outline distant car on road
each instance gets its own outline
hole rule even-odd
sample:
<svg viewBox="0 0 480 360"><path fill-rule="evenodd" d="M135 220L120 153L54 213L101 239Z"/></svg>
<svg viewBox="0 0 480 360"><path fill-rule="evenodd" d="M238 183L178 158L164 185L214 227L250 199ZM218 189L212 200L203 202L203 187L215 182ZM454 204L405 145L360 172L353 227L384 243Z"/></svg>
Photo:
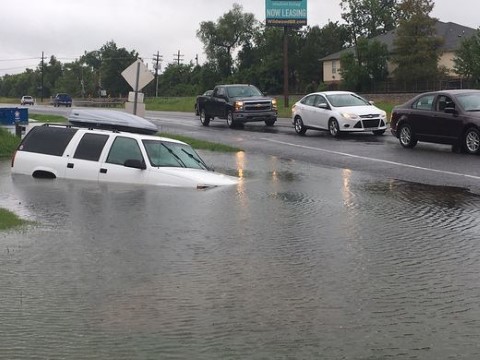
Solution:
<svg viewBox="0 0 480 360"><path fill-rule="evenodd" d="M22 96L20 103L22 106L27 105L34 105L35 101L33 97L25 95L26 96Z"/></svg>
<svg viewBox="0 0 480 360"><path fill-rule="evenodd" d="M293 105L292 110L292 122L296 132L300 135L304 135L308 129L321 130L329 131L330 135L334 137L339 137L342 133L351 132L372 132L376 135L381 135L387 130L386 119L386 112L376 107L370 102L358 95L352 92L342 91L326 91L312 93L305 96Z"/></svg>
<svg viewBox="0 0 480 360"><path fill-rule="evenodd" d="M395 107L392 111L390 127L392 134L398 138L401 145L406 148L412 148L420 141L452 145L452 150L476 154L480 152L480 90L449 90L423 93L416 96L405 103Z"/></svg>
<svg viewBox="0 0 480 360"><path fill-rule="evenodd" d="M58 93L53 99L53 106L55 107L59 107L63 105L63 106L70 107L72 106L72 99L70 95L65 93Z"/></svg>

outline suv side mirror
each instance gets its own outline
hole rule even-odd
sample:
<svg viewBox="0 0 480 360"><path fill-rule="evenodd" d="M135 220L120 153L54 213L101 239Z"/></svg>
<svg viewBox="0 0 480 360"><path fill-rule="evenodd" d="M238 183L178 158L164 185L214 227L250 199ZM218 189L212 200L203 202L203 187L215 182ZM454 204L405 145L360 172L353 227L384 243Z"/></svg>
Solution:
<svg viewBox="0 0 480 360"><path fill-rule="evenodd" d="M144 170L146 169L146 165L144 161L143 160L133 159L127 159L124 163L124 165L125 167L134 168L142 170Z"/></svg>

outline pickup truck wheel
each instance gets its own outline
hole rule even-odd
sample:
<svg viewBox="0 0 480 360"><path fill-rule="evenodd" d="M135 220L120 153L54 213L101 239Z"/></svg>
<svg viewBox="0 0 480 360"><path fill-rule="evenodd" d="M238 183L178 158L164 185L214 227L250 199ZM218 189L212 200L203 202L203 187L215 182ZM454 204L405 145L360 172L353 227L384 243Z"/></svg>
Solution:
<svg viewBox="0 0 480 360"><path fill-rule="evenodd" d="M202 125L204 126L208 126L210 122L210 117L206 114L205 109L202 108L200 112L200 120Z"/></svg>
<svg viewBox="0 0 480 360"><path fill-rule="evenodd" d="M236 127L236 123L233 118L233 114L230 110L227 114L227 123L229 127L230 128L234 128Z"/></svg>

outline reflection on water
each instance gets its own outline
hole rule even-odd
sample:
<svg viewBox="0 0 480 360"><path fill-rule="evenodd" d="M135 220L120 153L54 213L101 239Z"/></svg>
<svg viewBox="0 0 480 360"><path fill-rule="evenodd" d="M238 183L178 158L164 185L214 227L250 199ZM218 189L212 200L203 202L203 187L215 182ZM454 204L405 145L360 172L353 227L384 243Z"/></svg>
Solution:
<svg viewBox="0 0 480 360"><path fill-rule="evenodd" d="M480 236L479 197L461 189L419 185L387 179L375 179L349 170L320 168L298 162L239 153L235 155L203 155L221 171L242 177L238 186L202 191L81 182L38 180L23 176L10 178L8 162L0 162L0 205L36 221L36 225L20 231L0 233L0 350L2 359L73 358L132 359L136 358L255 359L289 358L302 359L409 359L478 358L480 338Z"/></svg>

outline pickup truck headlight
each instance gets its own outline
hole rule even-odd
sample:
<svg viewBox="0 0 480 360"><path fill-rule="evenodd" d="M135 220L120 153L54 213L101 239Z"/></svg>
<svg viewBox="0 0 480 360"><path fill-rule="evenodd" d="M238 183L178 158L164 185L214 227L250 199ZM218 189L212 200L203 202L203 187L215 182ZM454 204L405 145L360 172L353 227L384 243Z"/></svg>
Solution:
<svg viewBox="0 0 480 360"><path fill-rule="evenodd" d="M272 99L272 108L275 110L277 110L277 101L276 99Z"/></svg>
<svg viewBox="0 0 480 360"><path fill-rule="evenodd" d="M244 102L242 101L235 101L234 106L235 111L239 111L243 110L244 106Z"/></svg>

